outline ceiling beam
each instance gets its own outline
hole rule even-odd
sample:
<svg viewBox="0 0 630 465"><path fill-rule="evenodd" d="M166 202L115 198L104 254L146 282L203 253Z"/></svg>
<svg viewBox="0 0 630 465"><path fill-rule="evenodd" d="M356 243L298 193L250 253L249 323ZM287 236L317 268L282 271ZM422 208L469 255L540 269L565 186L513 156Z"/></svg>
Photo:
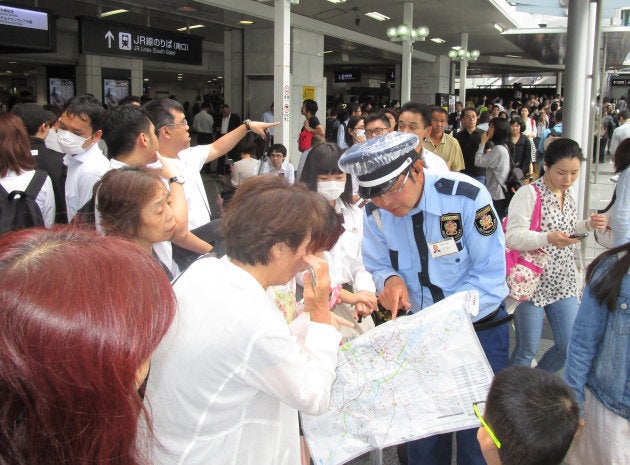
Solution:
<svg viewBox="0 0 630 465"><path fill-rule="evenodd" d="M292 13L291 14L291 25L301 29L348 41L397 54L402 56L402 45L396 44L384 39L380 39L310 18ZM273 22L274 14L274 7L249 0L194 0L198 3L213 6L267 20ZM427 62L436 62L436 56L419 50L414 50L413 55L414 59Z"/></svg>

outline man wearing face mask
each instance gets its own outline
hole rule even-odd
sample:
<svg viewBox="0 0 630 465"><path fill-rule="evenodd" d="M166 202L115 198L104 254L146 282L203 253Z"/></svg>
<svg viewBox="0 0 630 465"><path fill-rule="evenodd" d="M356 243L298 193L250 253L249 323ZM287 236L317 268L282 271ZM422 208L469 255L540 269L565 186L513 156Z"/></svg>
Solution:
<svg viewBox="0 0 630 465"><path fill-rule="evenodd" d="M104 109L98 100L92 96L84 95L71 98L61 116L57 135L59 144L65 156L64 163L68 168L65 188L68 222L72 222L76 212L92 198L94 185L109 169L109 162L98 146L102 133L101 127L104 114Z"/></svg>
<svg viewBox="0 0 630 465"><path fill-rule="evenodd" d="M295 181L295 170L292 164L286 160L287 150L285 146L281 144L272 144L267 163L261 163L260 174L270 174L283 177L292 185Z"/></svg>

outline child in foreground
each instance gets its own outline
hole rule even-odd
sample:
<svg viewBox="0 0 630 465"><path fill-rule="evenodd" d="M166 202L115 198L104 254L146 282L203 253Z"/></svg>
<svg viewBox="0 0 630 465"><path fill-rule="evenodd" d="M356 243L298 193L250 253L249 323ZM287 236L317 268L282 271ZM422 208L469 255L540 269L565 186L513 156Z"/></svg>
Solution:
<svg viewBox="0 0 630 465"><path fill-rule="evenodd" d="M490 388L486 402L473 404L474 409L482 424L478 432L477 437L484 457L488 465L557 465L561 464L580 425L578 406L569 387L557 376L542 370L519 366L513 366L503 370L496 375Z"/></svg>

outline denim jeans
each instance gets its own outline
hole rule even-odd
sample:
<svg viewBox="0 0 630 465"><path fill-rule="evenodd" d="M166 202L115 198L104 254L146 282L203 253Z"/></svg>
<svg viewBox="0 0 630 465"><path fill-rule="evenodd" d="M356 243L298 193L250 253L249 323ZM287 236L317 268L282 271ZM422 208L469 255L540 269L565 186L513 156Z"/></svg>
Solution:
<svg viewBox="0 0 630 465"><path fill-rule="evenodd" d="M547 371L554 372L561 370L565 363L567 350L578 308L577 297L573 296L550 304L543 308L535 306L531 301L521 303L516 309L514 316L515 338L516 342L510 361L511 365L529 366L536 355L541 337L544 318L546 314L553 332L554 341L555 345L547 351L538 363L538 367Z"/></svg>
<svg viewBox="0 0 630 465"><path fill-rule="evenodd" d="M452 433L445 433L407 443L408 465L450 465L452 461ZM493 371L497 373L508 366L509 336L509 327L507 323L498 326L477 332L477 335ZM477 439L478 428L474 428L456 432L457 442L457 465L486 465ZM496 318L502 318L506 316L506 311L502 308Z"/></svg>
<svg viewBox="0 0 630 465"><path fill-rule="evenodd" d="M478 181L483 185L485 186L486 176L484 175L482 176L474 176L473 178Z"/></svg>

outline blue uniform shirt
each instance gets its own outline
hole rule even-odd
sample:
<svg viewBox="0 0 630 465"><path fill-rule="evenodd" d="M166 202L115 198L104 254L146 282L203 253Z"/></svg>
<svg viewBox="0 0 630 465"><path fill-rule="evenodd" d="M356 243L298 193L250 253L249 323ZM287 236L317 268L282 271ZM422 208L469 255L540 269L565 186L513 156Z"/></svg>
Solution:
<svg viewBox="0 0 630 465"><path fill-rule="evenodd" d="M435 243L453 236L459 251L453 254L434 258L428 250L428 272L431 283L442 289L445 297L461 291L478 290L480 297L480 312L473 320L479 320L496 310L508 293L505 277L506 272L505 261L504 235L492 205L492 200L486 188L472 178L459 173L433 173L424 169L424 190L418 205L403 217L397 217L384 210L366 207L364 219L364 235L362 250L365 268L372 273L378 291L382 291L386 278L395 275L400 276L408 287L412 313L434 304L430 289L421 285L418 276L421 269L421 262L414 234L412 216L422 210L424 217L423 229L427 244Z"/></svg>

